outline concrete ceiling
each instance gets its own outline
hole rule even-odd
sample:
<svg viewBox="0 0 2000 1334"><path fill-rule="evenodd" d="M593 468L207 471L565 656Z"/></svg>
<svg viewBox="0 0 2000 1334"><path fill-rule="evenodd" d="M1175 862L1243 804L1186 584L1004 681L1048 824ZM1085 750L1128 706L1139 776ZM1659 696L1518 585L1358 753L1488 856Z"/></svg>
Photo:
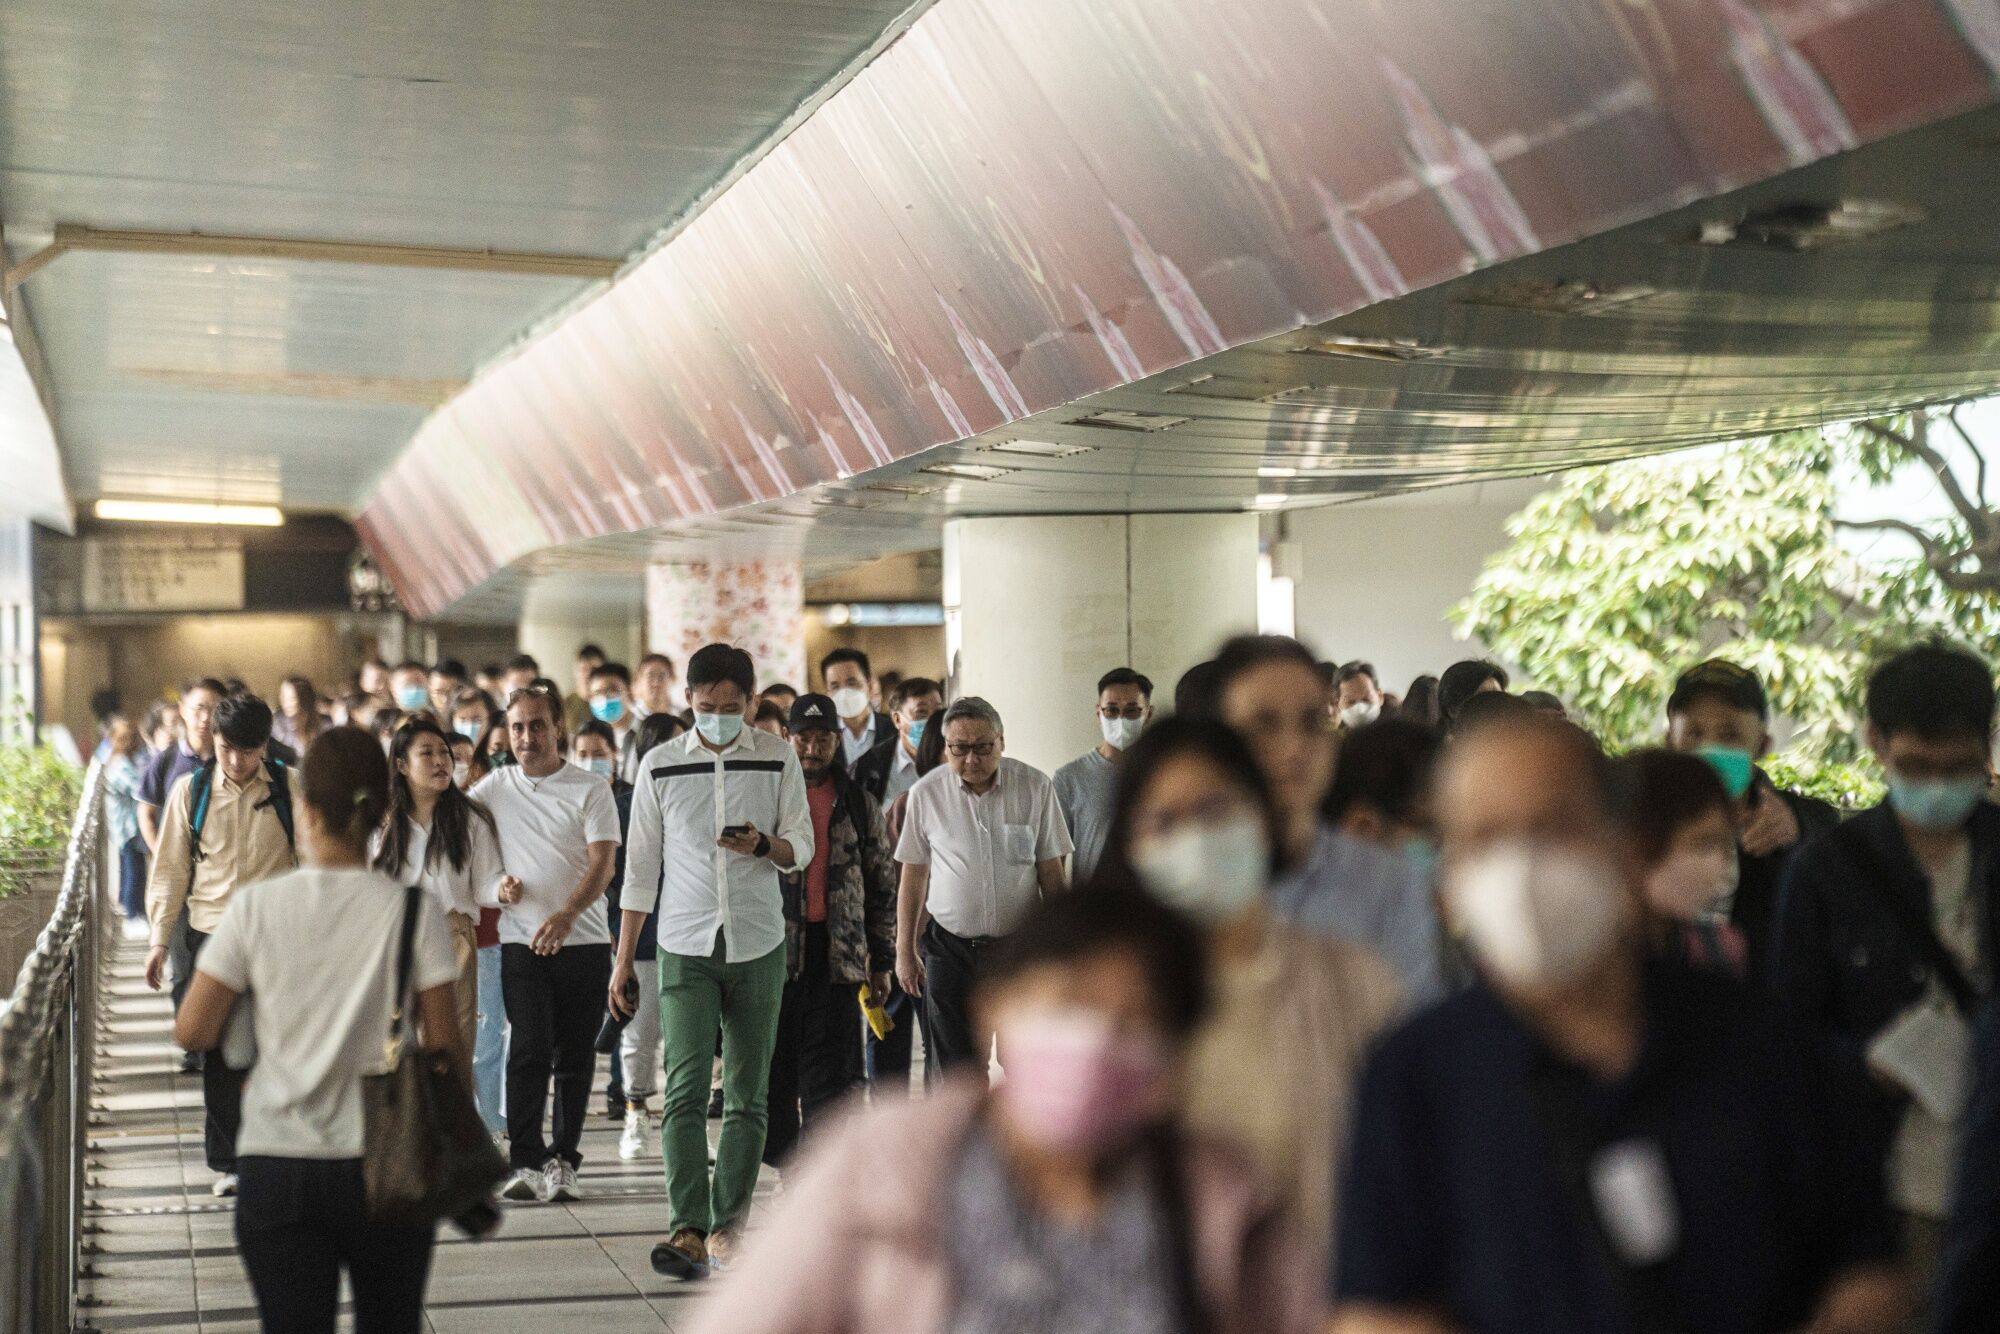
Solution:
<svg viewBox="0 0 2000 1334"><path fill-rule="evenodd" d="M477 254L437 267L349 261L388 253L340 250L346 243L601 259L608 270L692 207L923 6L908 0L317 0L12 0L0 8L0 219L9 264L30 260L67 227L168 236L97 239L31 273L15 295L44 357L69 489L79 502L103 495L252 500L352 513L431 409L464 384L482 362L595 284L575 276L489 271ZM228 243L197 254L171 240L195 234L336 243L337 260L270 257Z"/></svg>

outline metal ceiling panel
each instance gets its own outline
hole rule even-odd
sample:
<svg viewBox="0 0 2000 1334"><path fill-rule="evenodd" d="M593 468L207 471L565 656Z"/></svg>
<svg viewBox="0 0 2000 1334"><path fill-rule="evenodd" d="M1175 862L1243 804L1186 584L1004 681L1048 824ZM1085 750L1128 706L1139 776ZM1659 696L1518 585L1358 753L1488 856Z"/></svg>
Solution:
<svg viewBox="0 0 2000 1334"><path fill-rule="evenodd" d="M912 0L460 0L416 5L352 0L12 0L0 8L0 223L16 264L49 242L57 225L622 258L690 208L913 10ZM47 354L65 462L82 499L109 489L209 498L251 489L291 507L355 509L428 411L525 330L588 289L578 280L351 264L73 252L35 273L18 292Z"/></svg>
<svg viewBox="0 0 2000 1334"><path fill-rule="evenodd" d="M653 550L717 537L703 517L752 507L818 514L781 538L809 552L865 546L832 513L1259 507L1551 466L1804 419L1989 379L1951 364L1991 352L1979 339L1916 338L1940 363L1912 362L1910 321L1952 320L1936 268L1908 273L1908 307L1869 308L1885 266L1815 271L1816 295L1758 313L1757 297L1794 291L1800 275L1706 248L1669 254L1656 240L1589 276L1602 287L1630 269L1670 300L1559 316L1566 289L1478 292L1439 310L1422 298L1472 271L1524 264L1534 282L1533 256L1992 102L1993 76L1943 0L1519 0L1502 6L1419 0L1388 6L1317 0L944 0L670 243L430 418L362 515L361 528L413 611L437 614L494 572L539 552L654 531ZM988 476L924 474L943 485L913 495L868 486L974 454L1012 429L1041 438L1049 425L1082 432L1097 451ZM1359 311L1423 325L1394 337L1459 336L1445 348L1308 357L1284 340ZM1232 399L1214 418L1145 387L1180 366L1316 395L1257 417ZM1826 338L1834 311L1877 322L1899 365L1843 358ZM1196 419L1158 434L1069 427L1093 407L1122 407L1136 383L1139 409ZM439 478L490 471L490 491L426 494ZM1605 337L1555 335L1561 322L1613 321ZM1963 313L1970 328L1993 312L1980 296ZM1875 59L1886 42L1924 61Z"/></svg>

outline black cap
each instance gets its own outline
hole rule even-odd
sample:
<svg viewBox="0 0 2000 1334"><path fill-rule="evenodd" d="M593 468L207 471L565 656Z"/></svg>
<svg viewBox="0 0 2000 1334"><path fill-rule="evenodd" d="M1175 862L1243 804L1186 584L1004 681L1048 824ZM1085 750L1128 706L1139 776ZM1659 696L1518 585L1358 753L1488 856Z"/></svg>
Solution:
<svg viewBox="0 0 2000 1334"><path fill-rule="evenodd" d="M1733 707L1754 712L1761 721L1768 719L1768 702L1764 688L1754 672L1728 660L1716 658L1696 664L1678 678L1666 706L1669 714L1681 711L1696 697L1705 694L1720 697Z"/></svg>
<svg viewBox="0 0 2000 1334"><path fill-rule="evenodd" d="M789 712L788 727L793 732L814 728L829 731L837 731L840 725L839 714L832 700L824 694L813 693L797 696Z"/></svg>

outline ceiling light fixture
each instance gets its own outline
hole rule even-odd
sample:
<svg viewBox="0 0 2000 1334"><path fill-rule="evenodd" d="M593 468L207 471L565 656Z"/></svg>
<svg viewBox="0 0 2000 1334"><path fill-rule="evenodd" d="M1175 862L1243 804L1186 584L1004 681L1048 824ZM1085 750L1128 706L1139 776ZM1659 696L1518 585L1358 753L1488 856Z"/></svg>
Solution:
<svg viewBox="0 0 2000 1334"><path fill-rule="evenodd" d="M991 481L1018 471L1019 469L972 463L940 463L921 468L922 472L949 477L979 481Z"/></svg>
<svg viewBox="0 0 2000 1334"><path fill-rule="evenodd" d="M276 506L127 499L99 499L94 506L95 517L105 520L184 524L277 527L285 523L282 513Z"/></svg>
<svg viewBox="0 0 2000 1334"><path fill-rule="evenodd" d="M1157 432L1192 421L1190 417L1133 410L1107 409L1073 420L1068 424L1136 432Z"/></svg>
<svg viewBox="0 0 2000 1334"><path fill-rule="evenodd" d="M1073 444L1026 439L1017 439L996 442L984 447L981 452L1023 456L1039 458L1067 458L1094 451L1096 446Z"/></svg>

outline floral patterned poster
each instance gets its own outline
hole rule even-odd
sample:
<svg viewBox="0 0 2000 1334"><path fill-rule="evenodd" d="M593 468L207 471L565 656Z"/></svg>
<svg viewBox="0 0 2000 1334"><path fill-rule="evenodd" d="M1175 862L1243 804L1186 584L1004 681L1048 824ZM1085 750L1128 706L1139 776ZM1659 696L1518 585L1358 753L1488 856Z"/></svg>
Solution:
<svg viewBox="0 0 2000 1334"><path fill-rule="evenodd" d="M755 662L759 687L779 681L805 687L802 576L797 562L754 561L739 563L696 562L648 567L646 590L646 614L649 651L666 653L683 672L689 655L708 643L723 642L746 650Z"/></svg>

